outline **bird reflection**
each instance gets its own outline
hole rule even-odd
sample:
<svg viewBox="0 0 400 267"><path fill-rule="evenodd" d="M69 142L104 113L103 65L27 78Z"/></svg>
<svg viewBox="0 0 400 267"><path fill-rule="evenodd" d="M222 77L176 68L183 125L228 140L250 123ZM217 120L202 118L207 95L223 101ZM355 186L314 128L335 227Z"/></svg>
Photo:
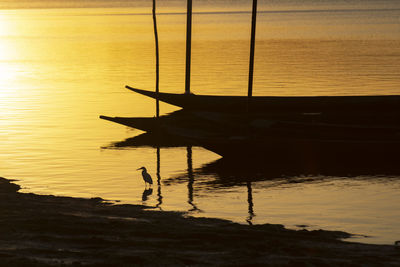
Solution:
<svg viewBox="0 0 400 267"><path fill-rule="evenodd" d="M192 153L192 148L193 147L189 146L187 148L187 155L188 175L188 179L189 177L188 186L188 203L193 207L188 211L192 211L203 212L194 204L193 199L193 191L194 177L193 172Z"/></svg>
<svg viewBox="0 0 400 267"><path fill-rule="evenodd" d="M254 204L253 203L252 189L251 182L249 181L247 182L248 200L248 212L249 216L246 219L246 220L249 225L253 225L252 221L253 217L255 217L256 216L253 209Z"/></svg>
<svg viewBox="0 0 400 267"><path fill-rule="evenodd" d="M153 193L153 189L151 188L146 188L143 192L142 197L142 201L144 202L148 200L148 196L149 196Z"/></svg>
<svg viewBox="0 0 400 267"><path fill-rule="evenodd" d="M156 154L157 152L157 170L156 174L157 178L157 198L158 204L157 202L156 207L162 210L161 206L162 204L162 200L163 198L161 192L161 183L160 166L160 147L157 147Z"/></svg>

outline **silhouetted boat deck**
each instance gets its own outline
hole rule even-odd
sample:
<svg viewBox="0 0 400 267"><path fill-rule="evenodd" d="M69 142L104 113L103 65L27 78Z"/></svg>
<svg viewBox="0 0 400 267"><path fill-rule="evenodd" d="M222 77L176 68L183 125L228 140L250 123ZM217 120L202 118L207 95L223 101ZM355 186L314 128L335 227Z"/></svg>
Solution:
<svg viewBox="0 0 400 267"><path fill-rule="evenodd" d="M106 120L140 130L150 133L157 134L168 134L165 130L165 126L169 125L173 125L178 127L182 127L200 130L201 129L206 129L208 130L214 127L214 123L207 120L196 118L193 113L181 110L162 116L158 117L113 117L105 116L101 115L100 118Z"/></svg>
<svg viewBox="0 0 400 267"><path fill-rule="evenodd" d="M400 95L380 95L370 96L366 96L252 96L250 102L250 110L256 112L306 112L369 112L391 112L400 113ZM126 88L135 92L171 104L185 109L230 112L245 112L247 108L249 98L246 96L230 96L208 95L182 94L166 93L137 89L126 85Z"/></svg>

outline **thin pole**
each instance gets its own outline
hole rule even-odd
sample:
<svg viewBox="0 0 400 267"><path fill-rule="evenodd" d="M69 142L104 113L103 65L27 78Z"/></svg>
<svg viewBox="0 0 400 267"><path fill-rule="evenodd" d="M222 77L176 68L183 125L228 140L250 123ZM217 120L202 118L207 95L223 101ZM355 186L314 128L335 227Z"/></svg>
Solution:
<svg viewBox="0 0 400 267"><path fill-rule="evenodd" d="M185 94L190 94L190 83L191 63L191 50L192 20L192 0L187 0L187 23L186 28L187 26L186 37L186 70L185 75L186 73L185 82Z"/></svg>
<svg viewBox="0 0 400 267"><path fill-rule="evenodd" d="M159 91L159 52L158 33L157 29L156 10L156 0L153 0L153 7L152 12L153 18L154 32L155 40L156 60L156 88L155 90L157 95L156 102L156 117L159 118L159 101L158 97Z"/></svg>
<svg viewBox="0 0 400 267"><path fill-rule="evenodd" d="M252 15L251 39L250 50L249 74L248 85L248 105L250 102L250 100L252 96L253 86L253 82L254 64L254 60L255 42L256 26L257 6L257 0L253 0Z"/></svg>

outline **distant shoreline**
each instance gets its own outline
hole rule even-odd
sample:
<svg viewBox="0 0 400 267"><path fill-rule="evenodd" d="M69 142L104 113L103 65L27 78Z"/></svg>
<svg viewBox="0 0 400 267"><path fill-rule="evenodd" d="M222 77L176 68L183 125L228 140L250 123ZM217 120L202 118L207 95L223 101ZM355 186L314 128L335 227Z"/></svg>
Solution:
<svg viewBox="0 0 400 267"><path fill-rule="evenodd" d="M30 6L26 6L19 4L7 6L0 6L0 10L24 10L47 9L114 9L135 8L148 10L148 12L138 13L132 13L128 15L152 15L151 10L152 7L150 2L146 2L146 4L131 4L119 6L115 5L54 5L34 4ZM391 7L379 8L375 7L367 8L352 7L346 8L333 8L331 9L327 8L323 9L323 8L308 9L304 8L294 9L260 9L256 12L259 14L267 13L265 14L296 13L327 13L350 12L384 12L391 11L393 12L400 11L400 5L397 7ZM238 8L241 7L249 7L251 6L238 5L231 8L224 8L220 5L215 6L215 10L208 10L211 6L209 4L205 6L200 6L199 10L194 10L192 14L251 14L250 8L246 9ZM173 5L171 6L160 4L164 2L160 2L159 9L164 10L164 8L173 8L178 11L170 12L157 11L157 15L185 15L186 13L185 5ZM207 6L207 9L203 8Z"/></svg>
<svg viewBox="0 0 400 267"><path fill-rule="evenodd" d="M38 266L70 265L81 264L89 265L108 264L119 266L128 264L149 265L241 265L249 264L280 265L310 264L314 265L335 264L344 265L348 264L368 266L381 264L394 265L400 264L400 250L395 245L373 245L345 242L337 239L350 237L350 234L337 231L302 231L287 230L281 225L273 225L269 224L252 226L236 224L225 220L187 217L184 213L152 211L148 207L137 205L112 205L99 198L89 199L19 193L20 186L5 178L0 178L0 204L2 237L0 241L0 256L3 264Z"/></svg>

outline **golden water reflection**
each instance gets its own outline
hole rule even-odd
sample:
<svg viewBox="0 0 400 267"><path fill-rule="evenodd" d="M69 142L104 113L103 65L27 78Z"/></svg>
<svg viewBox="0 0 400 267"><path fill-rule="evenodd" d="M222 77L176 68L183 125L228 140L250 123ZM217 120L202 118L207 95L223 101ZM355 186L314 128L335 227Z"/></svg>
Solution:
<svg viewBox="0 0 400 267"><path fill-rule="evenodd" d="M386 182L365 179L352 182L345 179L324 180L320 183L283 184L272 189L265 173L263 179L247 182L217 184L222 179L218 173L198 174L195 170L220 157L204 149L193 146L189 168L187 147L162 149L158 157L156 148L100 149L110 143L142 133L97 119L100 114L122 116L154 116L155 102L123 89L126 84L145 89L154 89L154 54L151 15L142 15L143 8L117 9L91 9L0 10L0 141L0 175L20 180L25 192L88 197L101 197L126 203L144 203L168 210L201 210L199 216L213 216L243 222L248 218L253 223L313 224L317 227L360 232L364 233L370 231L386 237L385 243L388 235L377 230L380 221L368 218L374 212L382 212L380 216L387 218L383 224L393 231L395 222L400 216L390 205L399 201L397 179ZM299 13L293 12L261 13L257 35L254 95L400 94L400 39L397 14L395 10L385 12L359 13L354 17L345 12L328 16L324 13ZM198 94L223 94L246 95L248 59L249 13L204 13L194 15L192 91ZM177 11L159 16L160 28L161 77L160 90L167 92L184 92L184 56L185 16ZM143 182L136 169L146 165L155 182L153 190L143 201ZM173 111L174 107L163 104L161 108L162 113ZM364 213L352 215L351 209L357 209ZM340 222L343 217L349 218L347 222ZM352 197L364 194L363 198Z"/></svg>

